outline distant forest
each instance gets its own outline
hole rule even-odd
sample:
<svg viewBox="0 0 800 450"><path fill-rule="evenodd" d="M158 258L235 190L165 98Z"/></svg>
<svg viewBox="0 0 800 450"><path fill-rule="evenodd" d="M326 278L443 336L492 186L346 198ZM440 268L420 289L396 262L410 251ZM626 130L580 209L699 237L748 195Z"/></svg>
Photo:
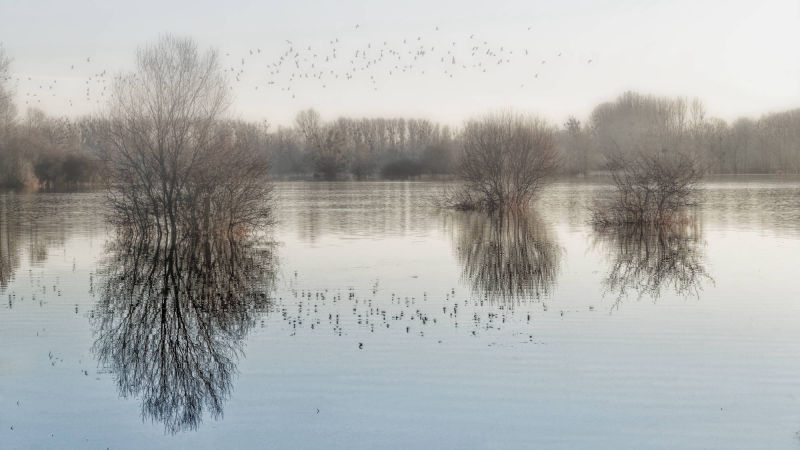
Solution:
<svg viewBox="0 0 800 450"><path fill-rule="evenodd" d="M671 149L690 154L700 161L707 173L732 174L800 173L800 109L768 114L756 120L741 118L730 123L708 116L700 100L658 97L628 91L612 101L598 105L584 121L571 116L564 124L549 124L555 134L559 173L571 175L589 174L604 170L611 155L629 152L666 150L658 148L668 142ZM245 138L249 146L267 156L274 179L412 179L447 178L455 171L461 150L461 134L465 126L453 128L425 119L403 118L340 118L325 120L313 109L298 113L292 127L272 127L267 124L231 120L220 124L236 136ZM104 150L100 137L109 119L101 116L75 118L53 117L40 110L31 108L19 114L10 90L3 85L10 77L9 60L0 53L0 187L44 189L79 188L109 181L104 165Z"/></svg>

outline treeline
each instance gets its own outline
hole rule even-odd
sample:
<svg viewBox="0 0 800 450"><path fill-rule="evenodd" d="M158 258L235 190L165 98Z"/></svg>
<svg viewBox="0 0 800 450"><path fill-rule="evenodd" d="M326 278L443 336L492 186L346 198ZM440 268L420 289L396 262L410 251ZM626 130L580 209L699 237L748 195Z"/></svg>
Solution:
<svg viewBox="0 0 800 450"><path fill-rule="evenodd" d="M678 151L699 161L705 172L716 174L800 173L800 109L767 114L756 120L741 118L731 123L708 116L701 102L697 99L667 98L628 92L618 97L615 101L604 103L595 108L587 121L582 122L572 116L560 129L558 147L561 158L561 171L568 174L584 174L608 168L609 162L621 155L636 153L674 152Z"/></svg>
<svg viewBox="0 0 800 450"><path fill-rule="evenodd" d="M9 188L60 189L73 189L99 183L104 179L104 168L97 156L90 153L86 140L89 136L86 126L91 122L87 119L75 122L68 119L47 117L41 110L30 109L23 119L6 123L0 136L0 186Z"/></svg>
<svg viewBox="0 0 800 450"><path fill-rule="evenodd" d="M662 150L666 146L694 155L708 173L729 174L800 173L800 109L766 115L756 120L744 118L729 124L721 119L707 118L700 102L625 93L616 100L596 107L588 120L583 122L573 117L560 127L553 127L559 163L558 173L573 175L604 171L612 155L640 151ZM275 179L414 179L422 177L446 177L454 173L463 147L464 129L454 130L426 119L346 118L325 121L312 109L298 114L293 126L273 129L266 125L234 120L225 124L240 134L244 134L270 160L270 171ZM0 129L0 187L50 189L73 188L104 182L107 172L102 162L105 149L97 142L97 131L106 119L94 117L74 120L50 117L38 109L29 109L22 118L5 111Z"/></svg>
<svg viewBox="0 0 800 450"><path fill-rule="evenodd" d="M731 123L709 116L698 99L668 98L626 92L613 101L598 105L584 122L572 116L562 126L553 126L559 173L572 175L606 171L610 161L622 154L678 151L693 156L707 173L722 174L800 173L800 109L768 114L758 119L741 118ZM293 126L275 130L265 140L272 164L273 174L280 178L292 177L333 179L342 177L359 179L374 178L398 179L454 174L464 150L466 126L454 130L424 119L340 118L325 123L313 109L299 113Z"/></svg>
<svg viewBox="0 0 800 450"><path fill-rule="evenodd" d="M744 118L729 122L708 116L699 100L659 97L627 92L612 101L598 105L585 121L571 116L562 126L544 124L553 134L558 173L575 175L607 170L610 161L622 154L675 151L690 155L702 165L704 172L724 174L759 173L800 173L800 109L768 114L756 120ZM238 121L221 121L216 125L229 129L228 134L246 137L247 145L268 159L272 176L276 179L396 179L448 177L457 171L465 151L470 121L457 130L426 119L387 118L339 118L324 121L314 109L299 112L292 126L270 128L267 124ZM72 119L50 117L40 110L30 109L20 116L13 102L13 93L7 85L10 78L10 61L0 50L0 187L49 189L74 188L108 181L110 174L104 163L110 151L101 136L111 119L103 116Z"/></svg>
<svg viewBox="0 0 800 450"><path fill-rule="evenodd" d="M13 91L9 86L11 61L0 45L0 187L44 189L73 188L97 183L104 178L103 166L99 162L99 158L87 151L86 139L90 136L85 127L93 121L89 119L72 120L65 118L54 118L37 109L28 109L23 117L18 117L17 108L13 101Z"/></svg>
<svg viewBox="0 0 800 450"><path fill-rule="evenodd" d="M279 177L311 177L325 179L348 177L359 179L373 178L377 176L389 179L402 179L428 175L452 174L455 163L457 147L456 136L449 128L425 119L341 118L325 123L315 110L306 110L298 114L292 127L278 129L267 142L273 173Z"/></svg>

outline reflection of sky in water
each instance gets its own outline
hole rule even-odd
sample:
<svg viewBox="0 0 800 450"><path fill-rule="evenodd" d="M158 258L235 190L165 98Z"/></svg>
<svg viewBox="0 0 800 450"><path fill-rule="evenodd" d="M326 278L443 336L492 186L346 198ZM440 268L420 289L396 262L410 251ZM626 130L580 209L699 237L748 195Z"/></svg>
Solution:
<svg viewBox="0 0 800 450"><path fill-rule="evenodd" d="M464 221L423 206L431 185L400 183L279 184L279 224L273 234L279 264L273 308L255 317L255 325L243 341L221 420L205 417L196 431L164 435L164 423L142 422L141 397L118 398L117 372L98 366L92 347L99 334L93 326L109 235L98 206L101 194L1 196L0 246L5 282L0 323L0 439L11 446L210 447L433 447L516 446L649 447L660 444L678 447L793 448L800 423L800 365L797 361L800 284L796 274L800 243L800 183L758 179L743 183L722 179L708 183L696 247L711 281L701 283L698 295L679 296L667 285L659 297L628 295L615 307L617 296L603 289L616 255L585 224L585 205L598 183L559 183L545 192L537 207L540 227L560 251L553 288L536 300L484 298L473 286L458 248Z"/></svg>

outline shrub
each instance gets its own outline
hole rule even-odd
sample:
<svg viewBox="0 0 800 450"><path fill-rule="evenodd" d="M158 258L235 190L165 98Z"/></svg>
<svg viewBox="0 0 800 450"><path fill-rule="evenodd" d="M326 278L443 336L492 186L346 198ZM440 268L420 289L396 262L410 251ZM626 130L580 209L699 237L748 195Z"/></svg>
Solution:
<svg viewBox="0 0 800 450"><path fill-rule="evenodd" d="M446 203L458 209L507 210L520 210L526 207L557 167L557 156L552 129L542 120L528 116L509 113L502 113L467 122L462 135L462 151L456 174L464 183L462 187L451 195Z"/></svg>
<svg viewBox="0 0 800 450"><path fill-rule="evenodd" d="M637 153L632 155L618 155L611 157L608 167L614 184L614 193L610 196L599 196L592 208L592 222L597 225L636 225L647 224L661 226L680 220L687 207L694 204L693 198L702 175L702 171L694 158L683 153L669 153L663 151L658 154Z"/></svg>

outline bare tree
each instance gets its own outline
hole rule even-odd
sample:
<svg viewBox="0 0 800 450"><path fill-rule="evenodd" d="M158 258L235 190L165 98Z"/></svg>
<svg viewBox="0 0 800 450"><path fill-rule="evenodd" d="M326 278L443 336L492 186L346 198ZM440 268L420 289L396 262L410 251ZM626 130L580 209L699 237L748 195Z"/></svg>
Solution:
<svg viewBox="0 0 800 450"><path fill-rule="evenodd" d="M597 225L645 225L664 226L679 220L686 207L693 205L698 183L704 173L694 157L682 152L669 153L666 149L657 154L640 152L632 155L618 154L611 157L608 168L611 173L614 188L612 196L600 195L593 206L592 220Z"/></svg>
<svg viewBox="0 0 800 450"><path fill-rule="evenodd" d="M272 197L272 185L267 182L266 176L270 169L267 152L267 137L268 125L237 122L218 122L216 132L219 137L215 150L199 163L192 182L186 188L188 204L198 206L183 209L183 222L190 224L191 229L207 230L222 227L229 233L245 230L257 225L263 225L272 222L270 202Z"/></svg>
<svg viewBox="0 0 800 450"><path fill-rule="evenodd" d="M135 71L118 78L113 89L106 132L107 160L114 182L111 199L119 221L145 229L155 226L176 235L180 228L197 226L197 221L182 222L181 218L198 211L207 230L223 228L227 229L247 223L254 227L269 218L268 189L253 189L259 183L266 183L266 162L260 160L254 165L255 154L242 145L240 137L221 121L230 103L225 76L216 51L210 50L201 54L193 40L166 35L153 44L140 48L137 54ZM255 208L246 217L238 215L243 211L242 205ZM239 206L230 208L233 199Z"/></svg>
<svg viewBox="0 0 800 450"><path fill-rule="evenodd" d="M670 98L639 94L634 92L626 92L618 97L615 101L599 105L593 110L591 121L595 144L599 153L611 157L621 154L626 155L643 152L658 152L663 148L676 149L689 147L692 125L702 122L705 114L701 103L696 100L692 101L682 98Z"/></svg>
<svg viewBox="0 0 800 450"><path fill-rule="evenodd" d="M314 145L314 142L318 139L322 125L321 119L319 113L313 109L310 109L299 112L295 118L295 127L305 139L307 145Z"/></svg>
<svg viewBox="0 0 800 450"><path fill-rule="evenodd" d="M557 166L557 157L552 129L542 120L529 116L507 112L489 115L481 119L467 122L462 133L462 149L457 174L464 183L463 188L451 194L447 202L458 209L519 210L526 208L534 196L554 172Z"/></svg>

